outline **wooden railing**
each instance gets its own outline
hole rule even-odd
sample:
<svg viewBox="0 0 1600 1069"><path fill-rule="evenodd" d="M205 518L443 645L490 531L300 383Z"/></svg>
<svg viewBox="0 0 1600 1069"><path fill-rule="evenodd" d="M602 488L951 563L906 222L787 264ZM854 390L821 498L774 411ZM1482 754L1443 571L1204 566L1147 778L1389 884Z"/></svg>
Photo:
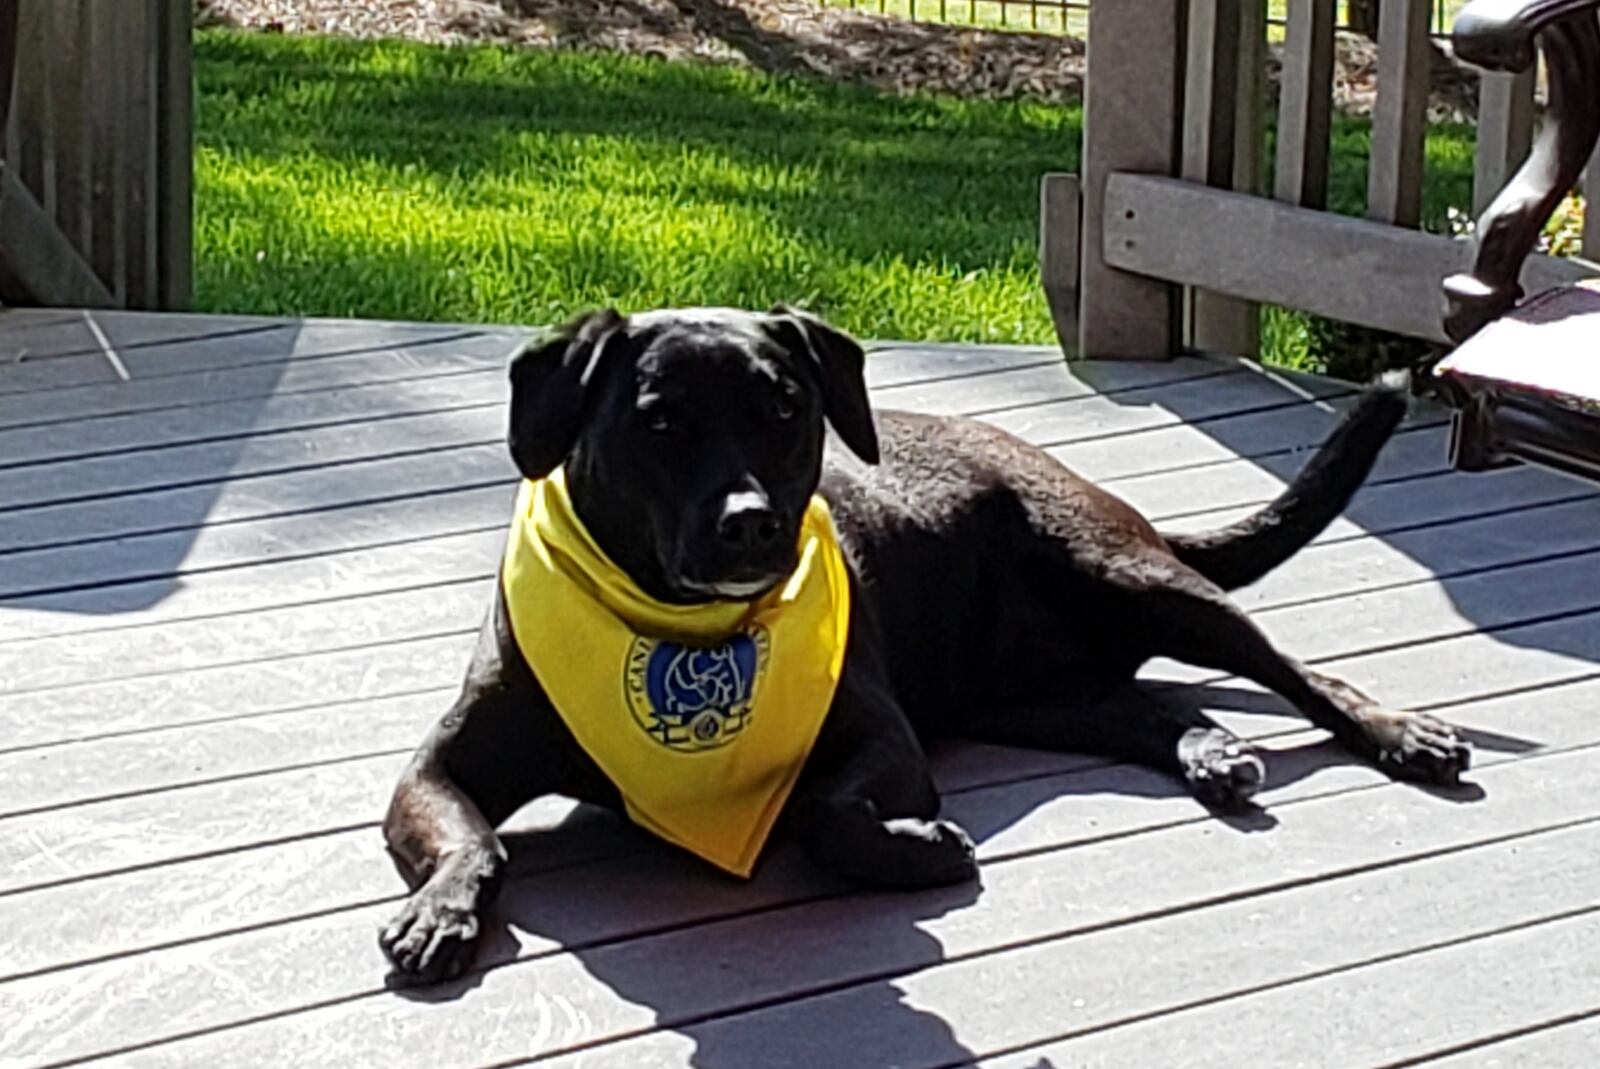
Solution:
<svg viewBox="0 0 1600 1069"><path fill-rule="evenodd" d="M1049 176L1045 182L1042 229L1045 285L1064 346L1079 355L1098 358L1160 358L1188 349L1254 354L1259 302L1272 304L1445 344L1441 282L1472 264L1473 243L1420 231L1430 67L1429 0L1389 0L1381 9L1379 64L1365 220L1326 212L1334 55L1334 0L1290 0L1271 190L1263 189L1265 0L1125 0L1095 7L1090 35L1082 176ZM1533 74L1486 73L1482 83L1473 208L1482 209L1528 156L1535 114ZM1534 290L1600 272L1594 263L1536 255L1524 267L1524 285ZM1600 210L1587 212L1583 251L1587 260L1600 260ZM1599 154L1588 168L1586 186L1600 195Z"/></svg>
<svg viewBox="0 0 1600 1069"><path fill-rule="evenodd" d="M96 307L179 308L189 303L192 284L191 183L192 165L191 0L0 0L0 243L0 303Z"/></svg>

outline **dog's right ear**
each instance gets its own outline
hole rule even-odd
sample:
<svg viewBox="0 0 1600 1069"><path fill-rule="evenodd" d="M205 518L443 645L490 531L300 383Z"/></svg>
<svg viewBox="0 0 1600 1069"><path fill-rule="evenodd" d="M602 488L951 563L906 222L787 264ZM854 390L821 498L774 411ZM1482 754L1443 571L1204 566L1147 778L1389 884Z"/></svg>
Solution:
<svg viewBox="0 0 1600 1069"><path fill-rule="evenodd" d="M510 363L511 397L508 442L512 458L524 477L541 480L564 461L577 439L586 407L586 394L607 344L626 322L616 311L606 310L579 317L545 338L532 340L515 354Z"/></svg>

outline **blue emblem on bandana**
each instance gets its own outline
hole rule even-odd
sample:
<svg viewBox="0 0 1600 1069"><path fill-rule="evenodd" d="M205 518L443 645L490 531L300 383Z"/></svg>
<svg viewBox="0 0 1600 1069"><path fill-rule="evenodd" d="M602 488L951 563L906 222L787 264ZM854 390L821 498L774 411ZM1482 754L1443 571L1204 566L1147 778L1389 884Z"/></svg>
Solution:
<svg viewBox="0 0 1600 1069"><path fill-rule="evenodd" d="M692 751L718 747L732 741L749 723L756 683L763 670L768 646L766 629L757 627L715 646L689 646L669 641L637 638L627 659L627 694L636 719L652 737L673 750Z"/></svg>

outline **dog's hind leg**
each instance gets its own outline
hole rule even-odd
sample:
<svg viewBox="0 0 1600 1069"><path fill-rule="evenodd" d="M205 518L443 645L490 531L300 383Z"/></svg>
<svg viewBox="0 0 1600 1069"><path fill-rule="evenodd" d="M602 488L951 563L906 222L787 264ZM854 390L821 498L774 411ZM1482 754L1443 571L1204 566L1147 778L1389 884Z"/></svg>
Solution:
<svg viewBox="0 0 1600 1069"><path fill-rule="evenodd" d="M1179 562L1154 560L1128 572L1128 581L1120 583L1131 603L1133 622L1151 656L1166 656L1198 666L1229 672L1264 686L1285 698L1311 722L1331 732L1339 742L1394 777L1444 785L1454 785L1470 763L1470 748L1446 723L1425 714L1388 710L1349 684L1314 671L1274 648L1264 634L1213 584Z"/></svg>
<svg viewBox="0 0 1600 1069"><path fill-rule="evenodd" d="M1179 707L1167 707L1128 687L1086 707L1034 705L1003 709L985 717L972 729L972 736L982 741L1027 748L1094 754L1141 765L1181 778L1204 805L1221 810L1237 810L1250 800L1264 781L1265 767L1253 747L1197 710Z"/></svg>

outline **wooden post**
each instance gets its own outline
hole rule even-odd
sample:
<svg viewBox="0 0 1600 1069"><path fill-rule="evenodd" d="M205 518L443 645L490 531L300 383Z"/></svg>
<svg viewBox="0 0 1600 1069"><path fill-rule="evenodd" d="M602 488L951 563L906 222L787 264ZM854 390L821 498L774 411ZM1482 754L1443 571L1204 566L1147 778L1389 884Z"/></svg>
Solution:
<svg viewBox="0 0 1600 1069"><path fill-rule="evenodd" d="M1233 188L1240 191L1264 192L1266 176L1266 79L1268 0L1243 0L1240 16L1240 35L1238 44L1236 104Z"/></svg>
<svg viewBox="0 0 1600 1069"><path fill-rule="evenodd" d="M1472 213L1475 218L1482 213L1520 167L1531 149L1534 125L1536 66L1519 73L1485 71L1481 74Z"/></svg>
<svg viewBox="0 0 1600 1069"><path fill-rule="evenodd" d="M1040 211L1041 217L1040 250L1041 279L1058 338L1065 354L1070 358L1076 354L1078 343L1078 296L1081 243L1081 186L1077 175L1053 173L1044 176L1041 185Z"/></svg>
<svg viewBox="0 0 1600 1069"><path fill-rule="evenodd" d="M1107 264L1104 253L1104 199L1108 176L1119 171L1171 176L1176 171L1181 75L1180 42L1184 41L1185 0L1117 0L1100 5L1093 15L1088 51L1083 164L1084 196L1079 352L1090 359L1166 359L1177 351L1176 290L1167 283L1118 271Z"/></svg>
<svg viewBox="0 0 1600 1069"><path fill-rule="evenodd" d="M1430 23L1433 0L1387 0L1380 8L1378 94L1374 111L1367 214L1372 220L1415 228L1420 222L1426 128L1426 111L1430 89Z"/></svg>
<svg viewBox="0 0 1600 1069"><path fill-rule="evenodd" d="M192 3L188 0L158 0L158 66L155 77L158 118L154 161L158 184L155 212L158 237L156 267L158 282L153 295L153 305L169 311L188 308L193 300L193 240L192 225L193 144Z"/></svg>
<svg viewBox="0 0 1600 1069"><path fill-rule="evenodd" d="M122 132L136 119L124 102L126 66L136 58L130 55L126 30L128 3L124 0L84 0L80 13L88 26L88 48L85 59L94 63L84 110L87 120L72 148L87 160L92 183L92 241L84 251L96 272L115 296L118 305L127 304L126 228L129 222L128 169Z"/></svg>
<svg viewBox="0 0 1600 1069"><path fill-rule="evenodd" d="M1261 76L1265 43L1266 0L1193 0L1189 20L1181 175L1186 179L1220 188L1254 192L1259 184L1264 132ZM1259 308L1251 303L1201 289L1188 292L1184 336L1189 346L1199 350L1254 357L1259 347Z"/></svg>
<svg viewBox="0 0 1600 1069"><path fill-rule="evenodd" d="M1585 212L1582 248L1584 257L1593 261L1600 261L1600 145L1597 146L1584 172L1583 185L1585 196Z"/></svg>
<svg viewBox="0 0 1600 1069"><path fill-rule="evenodd" d="M1326 207L1328 182L1335 45L1335 0L1299 0L1289 6L1279 108L1274 191L1274 198L1297 206L1320 209Z"/></svg>
<svg viewBox="0 0 1600 1069"><path fill-rule="evenodd" d="M18 15L18 46L11 120L11 136L7 148L6 161L17 177L47 214L55 214L55 179L51 159L54 153L55 132L50 78L33 76L39 68L39 58L56 46L52 36L52 12L44 5L17 0L20 8Z"/></svg>
<svg viewBox="0 0 1600 1069"><path fill-rule="evenodd" d="M123 1L123 41L129 60L121 72L129 120L118 133L127 176L125 242L125 304L131 308L155 308L156 264L159 238L156 229L158 175L156 143L160 111L156 97L155 72L159 64L156 35L158 9L163 0L140 0L134 4Z"/></svg>
<svg viewBox="0 0 1600 1069"><path fill-rule="evenodd" d="M1600 262L1600 143L1597 144L1583 175L1582 186L1585 198L1585 210L1582 249L1584 257L1592 261Z"/></svg>
<svg viewBox="0 0 1600 1069"><path fill-rule="evenodd" d="M47 68L44 75L52 84L57 116L74 116L76 120L59 125L54 136L59 149L54 155L56 201L53 210L66 241L86 254L93 248L95 227L94 214L95 199L92 166L94 151L90 130L81 118L87 114L95 77L91 62L76 62ZM63 55L92 56L89 46L93 14L78 3L55 4L55 46Z"/></svg>
<svg viewBox="0 0 1600 1069"><path fill-rule="evenodd" d="M1189 15L1180 176L1186 180L1225 188L1232 183L1237 87L1237 43L1239 39L1241 0L1191 0Z"/></svg>
<svg viewBox="0 0 1600 1069"><path fill-rule="evenodd" d="M19 23L19 9L21 0L0 0L0 159L4 159L6 154L6 136L9 129L9 118L15 78Z"/></svg>

